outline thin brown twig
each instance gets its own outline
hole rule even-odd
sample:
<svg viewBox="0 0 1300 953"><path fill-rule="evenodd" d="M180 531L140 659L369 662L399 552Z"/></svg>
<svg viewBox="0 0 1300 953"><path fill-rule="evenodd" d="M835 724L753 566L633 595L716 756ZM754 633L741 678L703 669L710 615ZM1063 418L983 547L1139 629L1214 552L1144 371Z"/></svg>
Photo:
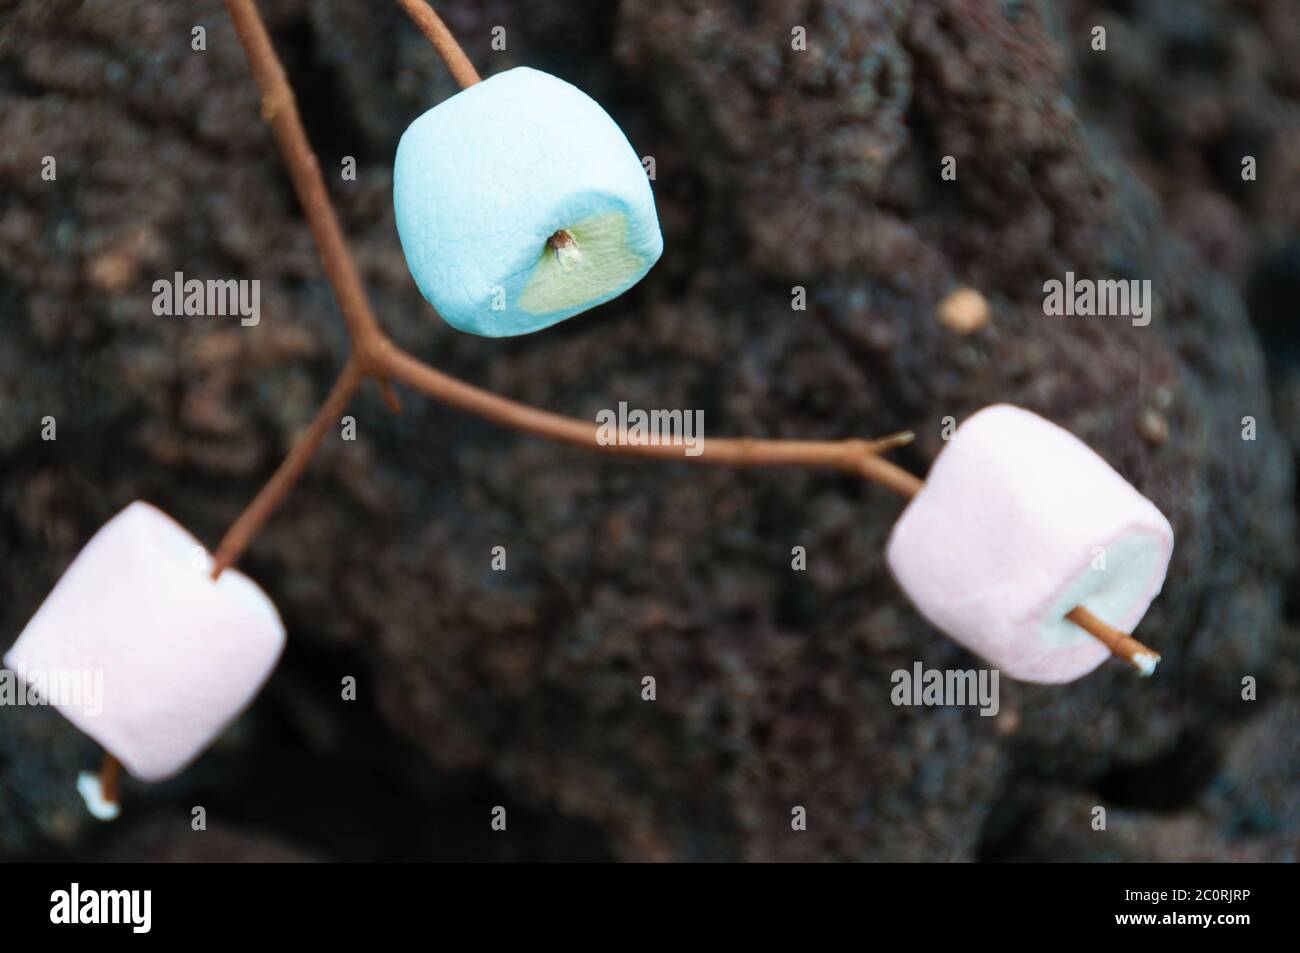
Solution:
<svg viewBox="0 0 1300 953"><path fill-rule="evenodd" d="M235 563L296 483L316 453L329 429L337 424L344 409L364 378L364 372L355 356L349 359L329 395L304 434L295 445L268 482L230 528L216 550L211 575L214 580L226 569Z"/></svg>
<svg viewBox="0 0 1300 953"><path fill-rule="evenodd" d="M106 752L102 760L99 774L100 790L102 800L115 805L120 803L120 784L121 764L115 756Z"/></svg>
<svg viewBox="0 0 1300 953"><path fill-rule="evenodd" d="M1086 608L1080 605L1071 610L1065 617L1103 643L1112 653L1128 662L1144 677L1153 675L1162 656L1128 634L1109 625Z"/></svg>
<svg viewBox="0 0 1300 953"><path fill-rule="evenodd" d="M370 370L370 353L382 335L324 182L319 163L306 135L294 95L254 0L225 0L228 10L240 40L245 49L255 81L261 93L261 116L270 127L311 230L328 279L347 323L354 347L364 369ZM381 375L379 379L389 406L395 410L399 405Z"/></svg>
<svg viewBox="0 0 1300 953"><path fill-rule="evenodd" d="M421 31L429 40L443 60L450 73L463 89L482 81L481 77L451 32L425 0L397 0Z"/></svg>
<svg viewBox="0 0 1300 953"><path fill-rule="evenodd" d="M323 264L348 325L354 350L337 383L303 438L222 540L214 561L213 578L237 560L304 471L328 429L365 377L379 379L391 407L397 408L397 398L386 385L390 375L436 399L508 427L566 443L615 454L736 466L823 466L855 474L910 498L924 485L921 479L878 456L882 451L910 440L910 435L896 435L878 440L805 441L722 438L706 441L703 454L690 458L677 446L629 444L621 433L614 443L602 443L597 425L510 400L442 373L394 346L382 332L368 301L298 113L295 98L253 0L225 0L262 95L262 116L270 125L316 240ZM437 50L462 89L481 79L450 31L424 0L397 0ZM1080 605L1068 617L1142 670L1145 661L1158 655L1127 634L1107 626Z"/></svg>
<svg viewBox="0 0 1300 953"><path fill-rule="evenodd" d="M910 497L922 485L919 479L877 455L883 447L864 438L835 441L775 440L748 438L718 438L702 440L702 454L688 457L680 445L629 443L626 433L619 432L611 442L602 442L598 424L561 415L512 400L471 385L431 367L387 341L376 356L377 365L397 379L439 401L512 428L556 441L617 455L743 467L800 466L832 468L859 475ZM879 442L887 446L898 445L900 438L896 435Z"/></svg>

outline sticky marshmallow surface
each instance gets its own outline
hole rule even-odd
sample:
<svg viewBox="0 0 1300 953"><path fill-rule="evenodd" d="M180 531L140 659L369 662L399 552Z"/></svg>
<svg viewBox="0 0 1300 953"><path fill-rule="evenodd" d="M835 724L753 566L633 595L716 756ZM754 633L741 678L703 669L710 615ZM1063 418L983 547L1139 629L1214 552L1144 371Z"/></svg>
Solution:
<svg viewBox="0 0 1300 953"><path fill-rule="evenodd" d="M461 330L485 336L519 335L539 330L616 297L641 279L662 253L662 240L650 185L640 160L615 122L596 102L572 85L546 73L522 66L490 77L428 110L411 124L399 143L393 172L396 225L409 268L422 294L448 323ZM558 230L567 229L577 245L558 254L547 242Z"/></svg>
<svg viewBox="0 0 1300 953"><path fill-rule="evenodd" d="M284 646L285 632L273 604L257 585L236 570L225 570L218 581L210 580L211 557L190 534L161 511L137 501L106 523L81 551L4 657L5 665L27 679L34 673L80 673L81 694L47 692L62 714L114 755L133 776L155 782L182 770L249 703L274 668Z"/></svg>
<svg viewBox="0 0 1300 953"><path fill-rule="evenodd" d="M1173 532L1165 516L1091 449L1059 426L1019 407L997 405L983 409L962 424L938 456L925 483L898 520L888 542L887 561L894 576L922 615L954 639L1016 679L1049 683L1069 682L1093 670L1110 655L1107 647L1064 617L1079 604L1112 626L1131 632L1162 587L1173 546Z"/></svg>

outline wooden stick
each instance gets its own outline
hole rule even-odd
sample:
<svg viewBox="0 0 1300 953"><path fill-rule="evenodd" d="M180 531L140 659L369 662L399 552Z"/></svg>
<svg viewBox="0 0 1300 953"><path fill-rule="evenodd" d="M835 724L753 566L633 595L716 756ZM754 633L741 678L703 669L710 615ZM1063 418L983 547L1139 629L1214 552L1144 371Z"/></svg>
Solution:
<svg viewBox="0 0 1300 953"><path fill-rule="evenodd" d="M115 805L120 803L120 783L121 763L111 754L105 753L101 766L99 777L101 792L103 800Z"/></svg>
<svg viewBox="0 0 1300 953"><path fill-rule="evenodd" d="M1081 604L1069 612L1065 617L1105 644L1113 654L1127 661L1144 677L1148 677L1154 673L1161 656L1145 645L1128 634L1107 624Z"/></svg>

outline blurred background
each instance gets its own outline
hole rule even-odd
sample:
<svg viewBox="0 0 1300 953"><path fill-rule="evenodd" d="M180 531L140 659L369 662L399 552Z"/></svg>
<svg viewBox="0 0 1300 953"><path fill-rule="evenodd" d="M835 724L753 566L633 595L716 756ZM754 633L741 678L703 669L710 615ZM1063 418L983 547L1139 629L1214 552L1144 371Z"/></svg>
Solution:
<svg viewBox="0 0 1300 953"><path fill-rule="evenodd" d="M445 0L435 4L485 76L524 63L571 80L604 104L654 166L666 252L648 278L622 298L543 333L506 341L463 336L434 317L407 272L392 221L391 159L406 124L457 89L434 52L393 4L356 0L269 0L261 4L381 321L397 342L441 368L520 400L589 419L606 406L704 408L706 433L822 438L918 431L898 462L921 474L940 447L941 420L1002 400L1032 408L1080 435L1166 512L1178 537L1167 585L1137 634L1165 655L1157 677L1142 682L1117 661L1065 687L1001 683L1001 713L893 706L890 675L897 668L978 666L905 603L882 562L899 499L852 478L809 472L741 472L612 460L505 431L409 394L395 418L369 388L353 405L358 441L328 440L305 480L240 564L275 599L290 632L285 658L257 702L193 768L163 786L127 785L124 817L108 826L88 816L73 785L101 752L51 709L0 706L0 859L1295 860L1300 837L1294 457L1300 444L1300 20L1293 0L897 0ZM311 418L347 354L345 329L267 128L241 47L219 2L0 0L0 644L7 649L86 539L133 498L151 500L213 547ZM1153 281L1155 320L1044 317L1042 284L1066 273ZM262 322L153 315L151 283L179 270L188 277L260 279ZM958 288L975 288L989 307L985 324L965 334L941 320L941 303ZM508 834L488 828L496 804L509 808ZM791 806L807 807L809 831L790 831ZM808 571L790 571L793 545L807 548ZM657 677L657 702L640 700L642 676ZM192 806L206 807L208 831L190 831ZM1108 808L1108 831L1091 830L1092 806ZM507 547L508 572L489 570L496 545ZM1242 677L1258 679L1258 701L1241 700ZM358 701L339 698L346 675L358 678ZM807 289L807 311L790 310L793 286ZM808 51L791 50L792 27L806 28ZM39 176L45 155L57 158L57 182ZM57 419L57 441L40 439L44 416ZM194 26L206 28L206 52L190 49ZM344 156L357 159L356 181L338 175Z"/></svg>

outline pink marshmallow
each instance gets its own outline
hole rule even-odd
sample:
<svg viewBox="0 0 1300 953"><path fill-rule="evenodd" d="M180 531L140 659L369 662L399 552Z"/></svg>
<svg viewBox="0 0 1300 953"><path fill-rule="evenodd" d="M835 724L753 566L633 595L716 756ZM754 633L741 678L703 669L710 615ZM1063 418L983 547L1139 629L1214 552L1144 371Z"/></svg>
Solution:
<svg viewBox="0 0 1300 953"><path fill-rule="evenodd" d="M926 482L898 519L888 542L887 560L894 576L923 616L951 637L1013 678L1042 683L1068 682L1089 673L1108 657L1108 648L1064 617L1079 604L1112 626L1131 632L1161 589L1172 552L1173 532L1165 516L1091 449L1062 428L1030 412L1007 404L984 408L961 425L933 464Z"/></svg>
<svg viewBox="0 0 1300 953"><path fill-rule="evenodd" d="M226 569L217 581L210 580L211 557L189 533L157 508L135 501L101 528L75 559L4 658L5 665L27 680L84 674L81 692L48 699L61 713L115 756L132 775L147 782L173 776L195 758L253 698L277 663L286 636L275 606L256 584L237 571Z"/></svg>

